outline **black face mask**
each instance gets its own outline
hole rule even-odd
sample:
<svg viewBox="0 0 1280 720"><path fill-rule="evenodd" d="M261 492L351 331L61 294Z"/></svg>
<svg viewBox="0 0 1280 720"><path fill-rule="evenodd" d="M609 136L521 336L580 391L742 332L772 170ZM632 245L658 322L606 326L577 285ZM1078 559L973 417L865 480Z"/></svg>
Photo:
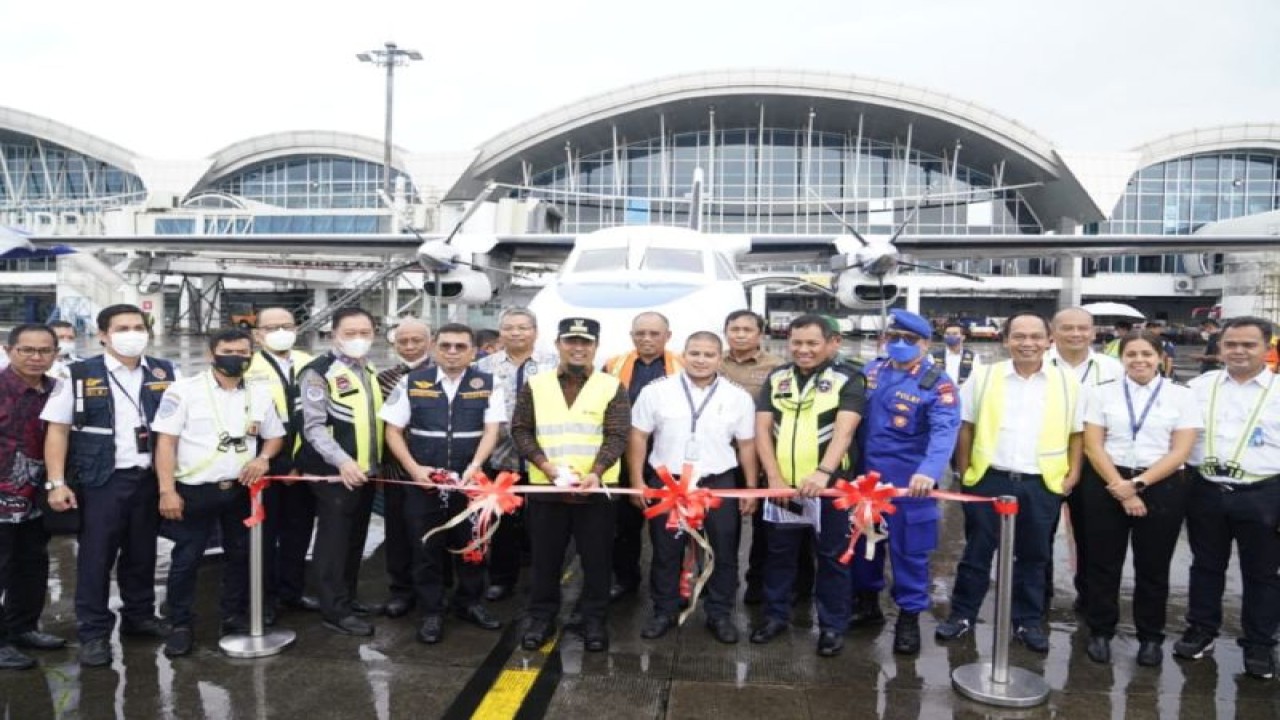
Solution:
<svg viewBox="0 0 1280 720"><path fill-rule="evenodd" d="M234 378L238 378L243 376L251 362L252 358L238 355L215 355L213 358L213 364L217 371L227 377Z"/></svg>

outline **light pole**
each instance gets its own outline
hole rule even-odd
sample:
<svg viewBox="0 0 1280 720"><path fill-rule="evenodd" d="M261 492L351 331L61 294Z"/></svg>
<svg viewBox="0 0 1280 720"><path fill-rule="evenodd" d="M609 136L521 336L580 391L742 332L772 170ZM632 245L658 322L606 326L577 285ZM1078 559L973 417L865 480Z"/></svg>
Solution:
<svg viewBox="0 0 1280 720"><path fill-rule="evenodd" d="M391 191L393 110L394 80L394 68L399 65L407 65L412 61L423 60L423 55L419 51L400 48L393 42L386 42L384 48L356 54L360 62L369 62L386 68L386 96L383 171L383 189L384 197L391 198Z"/></svg>

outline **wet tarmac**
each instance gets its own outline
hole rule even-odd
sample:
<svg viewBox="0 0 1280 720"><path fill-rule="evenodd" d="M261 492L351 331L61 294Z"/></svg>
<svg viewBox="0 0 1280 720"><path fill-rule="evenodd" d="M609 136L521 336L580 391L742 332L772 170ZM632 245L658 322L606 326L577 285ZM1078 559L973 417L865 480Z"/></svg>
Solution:
<svg viewBox="0 0 1280 720"><path fill-rule="evenodd" d="M1234 565L1227 588L1225 633L1213 657L1191 664L1168 657L1161 668L1137 668L1132 626L1122 623L1111 666L1093 664L1083 653L1087 633L1072 610L1069 544L1059 537L1054 608L1050 616L1051 652L1041 657L1014 645L1011 663L1043 675L1053 690L1046 705L1021 711L993 708L963 698L951 688L950 669L989 657L991 622L981 623L974 635L944 646L932 639L932 629L945 614L949 585L961 546L962 517L954 505L946 513L943 545L935 555L934 612L921 618L925 637L921 655L908 659L891 653L892 624L850 632L843 655L829 660L815 656L816 630L812 607L808 601L797 604L792 629L769 645L721 645L708 635L697 612L683 628L657 641L640 640L639 631L650 610L644 593L614 605L610 622L612 645L607 653L585 653L579 636L565 631L555 645L532 653L517 648L515 631L489 632L448 620L444 643L430 647L416 642L417 618L379 619L373 638L344 637L323 629L314 613L281 614L278 624L298 631L297 643L278 657L235 661L218 652L215 591L220 571L216 559L202 567L195 653L170 661L154 641L114 640L115 662L109 669L80 668L75 648L39 653L39 669L0 673L0 717L15 720L50 718L432 718L436 717L661 718L1121 718L1280 718L1280 683L1247 678L1233 635L1238 632L1240 586ZM59 538L52 547L54 565L45 630L74 638L73 583L74 542ZM362 600L378 601L386 595L378 518L360 583ZM1170 635L1182 630L1189 557L1184 540L1174 561L1174 591L1170 601ZM509 625L522 614L523 585L515 597L490 606ZM743 631L759 619L758 608L738 608L735 620ZM577 594L576 564L566 571L566 612ZM158 596L163 598L163 550Z"/></svg>

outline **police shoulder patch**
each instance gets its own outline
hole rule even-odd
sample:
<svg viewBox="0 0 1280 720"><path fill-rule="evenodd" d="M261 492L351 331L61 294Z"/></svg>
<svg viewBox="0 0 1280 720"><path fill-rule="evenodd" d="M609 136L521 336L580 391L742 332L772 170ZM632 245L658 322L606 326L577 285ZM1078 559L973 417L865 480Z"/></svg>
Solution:
<svg viewBox="0 0 1280 720"><path fill-rule="evenodd" d="M939 394L939 402L943 405L950 406L956 404L956 395L952 392L944 392Z"/></svg>

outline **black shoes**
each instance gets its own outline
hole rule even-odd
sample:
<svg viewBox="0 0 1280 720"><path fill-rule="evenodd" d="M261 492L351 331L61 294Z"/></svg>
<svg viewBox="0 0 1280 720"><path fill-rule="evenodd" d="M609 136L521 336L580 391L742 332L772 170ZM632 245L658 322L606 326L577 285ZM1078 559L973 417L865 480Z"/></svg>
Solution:
<svg viewBox="0 0 1280 720"><path fill-rule="evenodd" d="M973 627L973 621L966 618L952 616L938 625L935 630L935 638L939 640L946 641L957 639L971 632Z"/></svg>
<svg viewBox="0 0 1280 720"><path fill-rule="evenodd" d="M773 619L766 619L765 623L753 631L749 639L751 643L758 644L765 644L770 642L778 636L787 631L789 625L785 622Z"/></svg>
<svg viewBox="0 0 1280 720"><path fill-rule="evenodd" d="M1272 647L1252 645L1244 648L1244 662L1246 674L1256 679L1273 679L1276 674L1276 661L1274 652Z"/></svg>
<svg viewBox="0 0 1280 720"><path fill-rule="evenodd" d="M414 599L394 596L383 606L382 612L385 616L393 619L402 617L410 612L414 608Z"/></svg>
<svg viewBox="0 0 1280 720"><path fill-rule="evenodd" d="M279 600L278 604L283 607L288 609L297 611L318 612L321 608L319 601L315 597L305 595L297 598L283 598Z"/></svg>
<svg viewBox="0 0 1280 720"><path fill-rule="evenodd" d="M655 614L646 622L641 631L640 635L643 639L650 640L661 638L671 629L676 626L676 619L670 615L660 614Z"/></svg>
<svg viewBox="0 0 1280 720"><path fill-rule="evenodd" d="M1050 647L1049 639L1040 627L1036 626L1021 626L1014 629L1014 638L1025 646L1030 650L1039 654L1048 654Z"/></svg>
<svg viewBox="0 0 1280 720"><path fill-rule="evenodd" d="M764 595L762 583L758 582L749 582L742 598L744 604L750 606L761 605L764 601Z"/></svg>
<svg viewBox="0 0 1280 720"><path fill-rule="evenodd" d="M1176 657L1188 660L1198 660L1212 652L1216 634L1205 629L1194 625L1189 627L1174 645L1173 652Z"/></svg>
<svg viewBox="0 0 1280 720"><path fill-rule="evenodd" d="M59 649L65 647L66 641L59 637L36 630L32 630L17 635L12 638L13 644L20 648L47 650Z"/></svg>
<svg viewBox="0 0 1280 720"><path fill-rule="evenodd" d="M817 647L817 654L822 657L833 657L837 655L842 651L844 643L842 633L830 630L820 631Z"/></svg>
<svg viewBox="0 0 1280 720"><path fill-rule="evenodd" d="M883 623L886 619L880 606L879 593L873 592L859 592L856 597L850 618L849 627L854 628Z"/></svg>
<svg viewBox="0 0 1280 720"><path fill-rule="evenodd" d="M606 627L601 620L593 619L589 619L584 622L582 633L585 649L590 652L603 652L608 650L609 646L609 639Z"/></svg>
<svg viewBox="0 0 1280 720"><path fill-rule="evenodd" d="M523 649L531 651L537 650L555 635L556 628L553 620L531 618L521 641L521 645Z"/></svg>
<svg viewBox="0 0 1280 720"><path fill-rule="evenodd" d="M1162 664L1163 656L1162 643L1155 641L1148 640L1141 641L1137 655L1137 664L1144 667L1156 667Z"/></svg>
<svg viewBox="0 0 1280 720"><path fill-rule="evenodd" d="M638 584L632 584L614 583L610 589L610 602L616 602L621 600L626 597L636 595L638 591Z"/></svg>
<svg viewBox="0 0 1280 720"><path fill-rule="evenodd" d="M427 615L423 620L422 624L418 632L418 641L428 644L435 644L440 642L443 638L443 618L439 615Z"/></svg>
<svg viewBox="0 0 1280 720"><path fill-rule="evenodd" d="M914 655L919 653L921 648L921 637L918 613L900 611L895 625L893 650L895 654Z"/></svg>
<svg viewBox="0 0 1280 720"><path fill-rule="evenodd" d="M168 628L159 618L151 617L136 621L130 621L126 620L121 622L120 630L121 636L162 639L167 636Z"/></svg>
<svg viewBox="0 0 1280 720"><path fill-rule="evenodd" d="M353 600L350 605L351 612L358 616L374 616L382 613L384 608L380 604L372 603L367 603L357 600Z"/></svg>
<svg viewBox="0 0 1280 720"><path fill-rule="evenodd" d="M706 625L708 629L716 640L725 644L736 644L739 639L739 633L731 618L727 617L712 618L707 620Z"/></svg>
<svg viewBox="0 0 1280 720"><path fill-rule="evenodd" d="M329 620L323 620L323 626L335 632L342 634L356 636L370 636L374 634L374 629L373 625L353 615L352 614L335 621Z"/></svg>
<svg viewBox="0 0 1280 720"><path fill-rule="evenodd" d="M486 608L481 604L476 604L464 609L457 610L456 614L458 618L468 622L484 630L495 630L501 628L501 623L499 620L488 613Z"/></svg>
<svg viewBox="0 0 1280 720"><path fill-rule="evenodd" d="M496 602L514 595L514 588L510 585L493 584L486 589L484 596L487 601Z"/></svg>
<svg viewBox="0 0 1280 720"><path fill-rule="evenodd" d="M79 663L84 666L97 667L110 665L112 661L112 653L108 637L102 637L84 641L79 651Z"/></svg>
<svg viewBox="0 0 1280 720"><path fill-rule="evenodd" d="M233 615L222 619L220 627L222 636L233 635L246 635L250 633L250 623L248 617L241 615Z"/></svg>
<svg viewBox="0 0 1280 720"><path fill-rule="evenodd" d="M183 656L190 654L193 648L193 634L192 629L188 626L177 626L172 629L166 640L163 651L164 655L171 658Z"/></svg>
<svg viewBox="0 0 1280 720"><path fill-rule="evenodd" d="M1086 646L1086 653L1090 660L1096 663L1103 664L1111 663L1110 638L1099 635L1091 635Z"/></svg>
<svg viewBox="0 0 1280 720"><path fill-rule="evenodd" d="M36 660L24 654L12 645L0 645L0 670L24 670L32 668L37 664Z"/></svg>

